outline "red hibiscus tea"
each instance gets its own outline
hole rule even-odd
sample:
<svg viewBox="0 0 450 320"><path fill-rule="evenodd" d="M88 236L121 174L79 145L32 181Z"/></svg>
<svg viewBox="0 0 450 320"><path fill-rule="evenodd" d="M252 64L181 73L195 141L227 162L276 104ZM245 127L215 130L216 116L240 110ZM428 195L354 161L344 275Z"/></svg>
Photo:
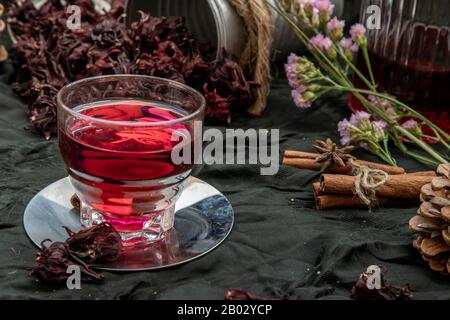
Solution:
<svg viewBox="0 0 450 320"><path fill-rule="evenodd" d="M194 154L186 163L175 164L172 158L173 149L181 144L191 144L190 150L194 150L193 125L190 110L182 107L182 100L179 105L158 101L131 99L117 99L119 98L89 102L76 106L70 110L72 114L63 117L63 124L59 114L59 144L61 153L68 170L72 183L82 203L81 221L84 226L91 226L105 221L111 223L116 230L120 232L125 241L130 243L159 240L173 227L174 213L174 204L183 189L184 183L191 172Z"/></svg>
<svg viewBox="0 0 450 320"><path fill-rule="evenodd" d="M64 131L60 129L59 135L60 149L71 176L77 179L83 194L93 208L112 214L105 217L107 221L113 224L118 231L135 229L140 230L150 217L128 220L129 216L164 209L166 197L158 193L158 188L154 186L142 185L142 181L155 181L165 184L173 180L184 179L190 172L192 164L184 164L174 165L171 160L172 150L179 141L172 141L173 130L187 129L183 125L147 127L116 128L106 127L94 127L82 120L72 124ZM182 117L181 111L168 107L163 107L141 102L119 101L79 107L78 113L99 119L114 121L125 121L149 123L174 120ZM163 199L163 203L158 202Z"/></svg>

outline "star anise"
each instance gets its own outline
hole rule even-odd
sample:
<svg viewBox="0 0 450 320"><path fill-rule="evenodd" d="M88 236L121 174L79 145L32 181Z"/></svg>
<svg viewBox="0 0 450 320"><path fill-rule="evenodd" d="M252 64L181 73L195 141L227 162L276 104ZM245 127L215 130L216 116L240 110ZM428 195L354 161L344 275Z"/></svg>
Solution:
<svg viewBox="0 0 450 320"><path fill-rule="evenodd" d="M334 165L341 167L345 167L350 159L355 159L350 153L354 148L353 146L348 146L343 148L339 148L331 139L327 138L325 141L317 140L313 147L321 154L314 160L317 162L322 164L321 172L322 172L331 166Z"/></svg>

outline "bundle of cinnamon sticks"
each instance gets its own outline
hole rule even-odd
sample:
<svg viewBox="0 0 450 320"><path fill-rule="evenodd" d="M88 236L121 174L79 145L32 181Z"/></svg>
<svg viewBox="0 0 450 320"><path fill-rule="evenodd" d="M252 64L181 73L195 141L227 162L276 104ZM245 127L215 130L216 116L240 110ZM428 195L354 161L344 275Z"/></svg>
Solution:
<svg viewBox="0 0 450 320"><path fill-rule="evenodd" d="M436 175L435 171L431 171L412 173L406 173L403 168L396 167L378 163L360 160L353 161L359 165L367 166L372 169L381 170L389 174L387 182L376 190L377 201L375 205L382 206L405 206L417 204L419 200L422 186L431 182ZM332 163L321 176L320 181L313 184L313 190L317 209L354 208L368 207L355 194L355 181L356 177L351 175L352 169L352 165L339 166ZM322 165L316 161L320 154L300 151L296 151L286 150L282 164L301 169L306 169L318 171L322 170Z"/></svg>

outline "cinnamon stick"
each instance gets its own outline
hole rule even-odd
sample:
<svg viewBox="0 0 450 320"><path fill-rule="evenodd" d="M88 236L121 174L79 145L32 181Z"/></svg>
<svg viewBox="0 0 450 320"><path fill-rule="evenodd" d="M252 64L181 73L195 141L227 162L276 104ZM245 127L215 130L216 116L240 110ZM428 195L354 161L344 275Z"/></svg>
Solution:
<svg viewBox="0 0 450 320"><path fill-rule="evenodd" d="M314 182L313 185L314 196L316 197L324 194L323 193L321 190L321 183L319 182Z"/></svg>
<svg viewBox="0 0 450 320"><path fill-rule="evenodd" d="M286 158L295 158L312 159L316 159L319 154L310 152L296 151L290 150L286 150L284 156Z"/></svg>
<svg viewBox="0 0 450 320"><path fill-rule="evenodd" d="M316 208L320 210L334 209L345 208L367 208L367 206L361 202L361 201L357 196L343 195L338 195L329 194L325 195L319 195L315 197ZM377 206L393 206L391 207L399 206L412 206L419 203L419 198L415 201L411 201L410 199L390 198L377 198Z"/></svg>
<svg viewBox="0 0 450 320"><path fill-rule="evenodd" d="M285 165L301 169L307 169L315 171L320 171L322 167L321 163L316 163L315 158L311 158L312 154L307 153L302 155L304 157L291 157L292 155L291 151L289 151L289 157L284 157L283 161L283 165ZM372 169L382 170L386 172L391 175L398 175L406 173L403 168L390 166L388 165L377 163L361 160L356 160L355 162L360 165L364 165ZM344 167L340 167L335 165L330 167L325 171L330 173L343 174L349 174L352 170L351 166L348 165ZM317 153L316 156L320 156Z"/></svg>
<svg viewBox="0 0 450 320"><path fill-rule="evenodd" d="M429 183L433 180L434 176L423 176L415 174L404 174L402 175L391 175L388 180L387 183L377 189L376 193L378 197L405 199L419 199L422 186ZM352 195L354 188L356 178L353 176L344 175L322 174L320 188L322 193L327 194Z"/></svg>
<svg viewBox="0 0 450 320"><path fill-rule="evenodd" d="M419 176L423 176L436 177L437 175L435 171L420 171L422 172L408 173L411 175Z"/></svg>

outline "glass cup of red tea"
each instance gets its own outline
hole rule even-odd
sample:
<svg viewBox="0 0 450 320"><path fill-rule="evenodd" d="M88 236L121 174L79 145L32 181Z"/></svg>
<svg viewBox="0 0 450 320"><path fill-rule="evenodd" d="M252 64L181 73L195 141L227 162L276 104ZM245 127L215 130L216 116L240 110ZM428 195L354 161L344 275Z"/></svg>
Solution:
<svg viewBox="0 0 450 320"><path fill-rule="evenodd" d="M125 244L160 241L174 226L175 203L179 197L192 170L194 161L200 151L193 146L201 136L202 122L204 117L205 103L204 97L194 89L174 81L152 77L136 75L113 75L88 78L69 84L60 90L57 97L58 109L58 125L59 147L70 177L71 182L81 202L81 223L85 228L107 221L120 233Z"/></svg>

